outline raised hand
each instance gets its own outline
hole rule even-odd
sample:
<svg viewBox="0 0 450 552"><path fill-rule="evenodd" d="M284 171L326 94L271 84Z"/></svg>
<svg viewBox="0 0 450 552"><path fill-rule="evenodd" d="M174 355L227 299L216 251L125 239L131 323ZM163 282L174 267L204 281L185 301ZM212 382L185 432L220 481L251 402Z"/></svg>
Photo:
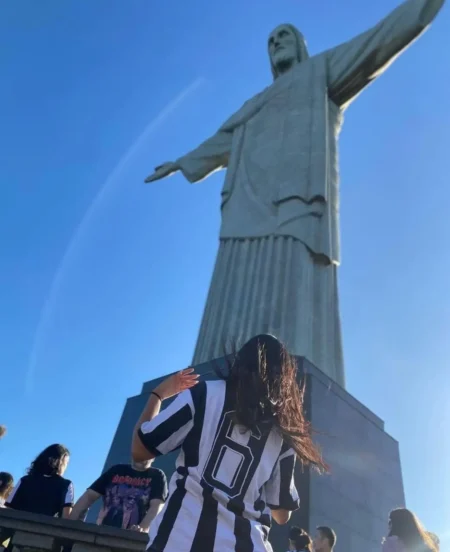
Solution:
<svg viewBox="0 0 450 552"><path fill-rule="evenodd" d="M195 374L193 368L188 368L170 376L157 386L154 390L163 400L178 394L181 392L194 386L198 383L199 376Z"/></svg>
<svg viewBox="0 0 450 552"><path fill-rule="evenodd" d="M176 172L180 169L179 165L175 162L166 162L161 165L156 167L154 173L150 175L145 179L145 183L149 183L166 177Z"/></svg>

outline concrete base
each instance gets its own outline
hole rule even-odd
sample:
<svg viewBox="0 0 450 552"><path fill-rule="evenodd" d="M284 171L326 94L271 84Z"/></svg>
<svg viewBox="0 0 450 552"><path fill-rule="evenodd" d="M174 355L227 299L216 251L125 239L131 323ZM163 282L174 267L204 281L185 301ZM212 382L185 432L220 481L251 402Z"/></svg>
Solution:
<svg viewBox="0 0 450 552"><path fill-rule="evenodd" d="M299 374L306 377L306 390L305 405L307 413L331 470L331 475L320 476L298 467L296 478L302 504L300 510L294 513L290 525L297 525L313 533L317 525L329 525L336 531L338 538L336 552L347 552L351 550L363 550L367 552L379 552L382 537L386 534L388 513L393 508L404 505L404 493L398 443L384 431L384 422L306 360L299 358ZM105 470L115 464L129 462L132 430L148 398L150 391L160 382L159 378L144 384L141 394L128 399L120 421L105 464ZM274 524L270 536L275 552L283 552L288 549L288 526L280 527ZM156 460L155 466L164 470L169 478L173 471L176 452ZM197 366L197 371L207 379L213 379L212 363ZM95 520L96 512L91 510L88 519Z"/></svg>

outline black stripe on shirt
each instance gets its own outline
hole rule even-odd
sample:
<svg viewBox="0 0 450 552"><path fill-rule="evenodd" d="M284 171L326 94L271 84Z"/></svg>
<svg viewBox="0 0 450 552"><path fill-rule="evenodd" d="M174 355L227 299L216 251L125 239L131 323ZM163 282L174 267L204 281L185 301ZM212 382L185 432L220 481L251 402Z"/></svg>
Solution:
<svg viewBox="0 0 450 552"><path fill-rule="evenodd" d="M251 434L248 444L253 454L253 461L250 470L246 477L246 482L239 497L231 499L227 505L227 509L235 514L235 522L234 533L236 540L235 552L253 552L254 548L251 537L251 524L249 520L243 517L244 509L245 511L244 498L249 485L255 474L259 466L269 434L268 433L262 434L257 430ZM265 503L262 501L260 508Z"/></svg>
<svg viewBox="0 0 450 552"><path fill-rule="evenodd" d="M199 462L199 448L204 419L206 400L206 382L203 382L191 389L191 395L194 407L193 427L186 437L182 446L185 454L184 466L178 467L177 472L185 477L177 482L177 488L169 500L167 507L155 538L149 551L162 552L166 546L177 517L181 508L184 497L186 493L185 486L186 478L189 472L188 469L191 466L197 466ZM208 518L207 523L202 522L202 516L199 521L198 532L200 526L202 534L202 539L198 541L194 538L192 549L200 543L198 550L202 552L206 548L201 544L205 542L205 535L212 533L211 522L213 517L209 511L204 514L205 501L201 513ZM187 423L192 419L192 414L189 406L185 405L177 414L181 413L185 408L189 408L189 419L183 421L175 431ZM215 524L217 524L217 502L216 504ZM214 546L214 539L210 548L212 550ZM169 421L168 419L160 427ZM215 529L213 533L215 539Z"/></svg>
<svg viewBox="0 0 450 552"><path fill-rule="evenodd" d="M161 455L161 454L156 448L152 446L149 439L147 439L146 435L142 431L140 427L138 430L138 435L141 441L147 450L156 457Z"/></svg>
<svg viewBox="0 0 450 552"><path fill-rule="evenodd" d="M192 414L190 406L186 404L179 410L157 426L153 430L148 433L144 433L141 428L140 428L138 433L144 446L152 453L158 455L162 454L158 451L158 447L173 434L192 420Z"/></svg>
<svg viewBox="0 0 450 552"><path fill-rule="evenodd" d="M263 536L265 543L268 539L271 526L271 517L268 513L264 513L266 508L266 504L262 497L263 487L259 491L259 498L255 501L254 506L255 511L260 511L260 516L258 520L261 526L263 532Z"/></svg>
<svg viewBox="0 0 450 552"><path fill-rule="evenodd" d="M244 505L243 503L238 507L235 505L229 504L228 509L235 514L234 534L236 541L235 552L253 552L254 548L251 536L251 524L249 520L243 517L244 509Z"/></svg>
<svg viewBox="0 0 450 552"><path fill-rule="evenodd" d="M280 461L280 484L279 507L280 509L295 510L299 508L300 504L300 500L294 500L291 493L291 483L294 472L296 457L294 453Z"/></svg>
<svg viewBox="0 0 450 552"><path fill-rule="evenodd" d="M152 552L163 552L167 544L169 537L182 505L183 500L186 494L185 483L186 485L186 477L177 482L177 488L169 499L165 513L158 529L158 531L149 549Z"/></svg>
<svg viewBox="0 0 450 552"><path fill-rule="evenodd" d="M208 486L205 485L203 491L203 504L199 520L190 551L191 552L198 552L213 551L214 549L217 528L218 514L218 502L212 497L212 489Z"/></svg>
<svg viewBox="0 0 450 552"><path fill-rule="evenodd" d="M198 466L199 462L199 453L200 443L204 421L206 403L207 393L207 389L206 382L202 382L191 389L191 394L194 407L194 412L193 427L185 439L183 445L183 450L185 454L185 467L191 467Z"/></svg>
<svg viewBox="0 0 450 552"><path fill-rule="evenodd" d="M201 512L192 544L190 552L202 552L214 549L215 539L217 529L218 513L218 503L212 496L213 488L202 480L203 494L202 492L203 502ZM194 467L199 465L199 453L200 443L204 421L207 395L207 387L206 382L202 382L191 390L195 410L193 427L186 439L183 448L185 455L185 465Z"/></svg>

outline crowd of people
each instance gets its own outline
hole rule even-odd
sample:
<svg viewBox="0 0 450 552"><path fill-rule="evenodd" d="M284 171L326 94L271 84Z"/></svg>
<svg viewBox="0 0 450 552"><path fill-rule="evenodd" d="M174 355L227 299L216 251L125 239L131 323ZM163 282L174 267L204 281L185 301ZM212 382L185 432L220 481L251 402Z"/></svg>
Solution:
<svg viewBox="0 0 450 552"><path fill-rule="evenodd" d="M166 379L153 390L133 432L130 464L115 465L99 477L75 503L74 484L64 477L70 458L69 450L61 444L50 445L36 457L23 477L14 485L12 474L0 471L0 507L8 508L76 520L85 520L88 510L100 499L102 504L96 519L97 524L150 533L148 551L157 552L231 550L261 552L271 549L268 538L272 521L283 525L289 523L292 514L300 505L294 474L296 461L323 474L328 468L312 438L311 428L304 414L304 387L298 386L296 364L276 337L261 335L252 339L234 355L225 369L217 369L217 379L202 382L192 369L184 370ZM438 552L440 539L425 530L416 516L408 509L398 508L390 512L386 537L380 544L381 552ZM291 527L286 548L296 552L332 552L337 541L336 532L326 525L317 527L314 537L299 527ZM169 487L164 471L152 467L154 458L181 449ZM162 403L173 396L173 401L160 412Z"/></svg>

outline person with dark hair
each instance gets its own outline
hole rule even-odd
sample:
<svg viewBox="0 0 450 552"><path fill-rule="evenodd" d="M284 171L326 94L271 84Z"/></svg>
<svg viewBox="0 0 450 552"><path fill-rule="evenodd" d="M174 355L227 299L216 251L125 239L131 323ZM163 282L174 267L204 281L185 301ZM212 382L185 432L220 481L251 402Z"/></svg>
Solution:
<svg viewBox="0 0 450 552"><path fill-rule="evenodd" d="M7 431L7 429L5 425L0 425L0 439L4 437L6 435Z"/></svg>
<svg viewBox="0 0 450 552"><path fill-rule="evenodd" d="M290 552L311 552L312 548L312 541L308 533L299 527L294 526L290 529L289 536L289 548Z"/></svg>
<svg viewBox="0 0 450 552"><path fill-rule="evenodd" d="M313 546L314 552L332 552L335 545L337 539L335 531L331 528L327 526L320 526L316 528L316 534L313 541Z"/></svg>
<svg viewBox="0 0 450 552"><path fill-rule="evenodd" d="M74 488L71 481L62 477L68 465L70 454L68 449L60 444L53 444L42 451L32 463L26 476L21 478L9 497L5 504L8 508L53 516L68 518L72 509L74 501Z"/></svg>
<svg viewBox="0 0 450 552"><path fill-rule="evenodd" d="M399 508L391 511L389 518L389 530L388 537L383 541L382 548L382 552L438 552L433 540L425 529L416 515L406 508Z"/></svg>
<svg viewBox="0 0 450 552"><path fill-rule="evenodd" d="M12 490L14 485L14 481L13 477L10 473L6 472L0 472L0 508L4 506L6 501Z"/></svg>
<svg viewBox="0 0 450 552"><path fill-rule="evenodd" d="M102 498L103 505L97 518L97 524L136 530L142 532L148 532L153 519L159 514L167 497L167 480L164 472L151 466L152 461L138 463L134 461L130 464L120 464L112 466L95 481L80 498L75 505L71 514L70 519L83 520L89 509L98 499Z"/></svg>
<svg viewBox="0 0 450 552"><path fill-rule="evenodd" d="M299 499L294 480L294 471L296 460L321 472L327 469L319 450L312 441L311 429L303 413L303 388L298 385L296 363L277 339L269 335L261 335L253 338L241 348L229 363L227 371L217 370L218 380L199 383L191 368L167 378L153 390L135 428L132 444L132 455L135 461L148 460L181 448L169 489L169 497L160 516L155 519L150 530L149 551L177 552L188 549L192 552L211 552L215 550L251 550L255 552L271 551L268 536L272 518L279 524L287 524L293 511L299 508ZM162 401L179 393L177 398L159 414Z"/></svg>

